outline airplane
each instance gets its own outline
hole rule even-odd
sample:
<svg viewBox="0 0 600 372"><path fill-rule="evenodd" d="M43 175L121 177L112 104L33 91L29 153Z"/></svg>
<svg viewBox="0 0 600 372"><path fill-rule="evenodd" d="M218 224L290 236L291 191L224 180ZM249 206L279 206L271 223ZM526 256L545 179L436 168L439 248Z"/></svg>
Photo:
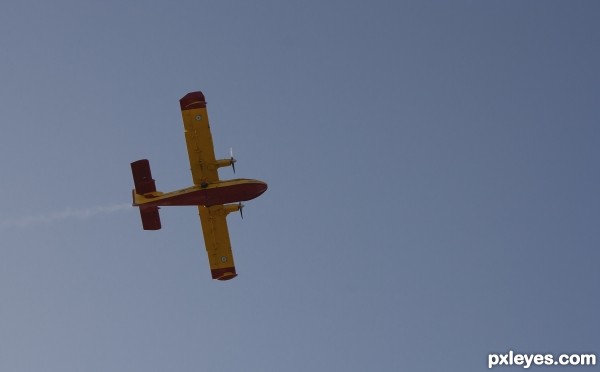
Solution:
<svg viewBox="0 0 600 372"><path fill-rule="evenodd" d="M218 280L229 280L237 276L231 246L226 218L229 213L238 211L242 214L243 202L256 198L267 190L267 183L252 179L219 180L218 168L231 166L235 174L235 161L232 152L229 159L215 159L213 142L207 113L205 95L198 90L187 94L179 100L182 116L186 143L194 186L170 192L157 191L155 181L152 177L148 159L137 160L131 164L135 188L132 192L133 206L139 208L143 230L160 230L161 226L159 207L166 206L197 206L212 277Z"/></svg>

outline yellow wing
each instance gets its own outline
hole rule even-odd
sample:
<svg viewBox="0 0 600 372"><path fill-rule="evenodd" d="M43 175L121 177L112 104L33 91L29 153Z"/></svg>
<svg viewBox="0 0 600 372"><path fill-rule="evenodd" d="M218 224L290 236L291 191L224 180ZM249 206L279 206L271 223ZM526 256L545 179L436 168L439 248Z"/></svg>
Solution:
<svg viewBox="0 0 600 372"><path fill-rule="evenodd" d="M232 279L237 276L235 268L226 219L228 212L224 205L216 205L211 207L199 206L199 214L201 223L212 276L213 279L224 280Z"/></svg>
<svg viewBox="0 0 600 372"><path fill-rule="evenodd" d="M194 184L202 186L219 181L218 172L218 163L215 157L212 137L206 107L205 96L200 91L189 93L180 99L180 104L184 126L186 143L191 169ZM200 219L206 248L213 279L226 280L234 278L236 273L230 241L226 217L229 212L235 210L235 206L214 205L209 207L198 206Z"/></svg>
<svg viewBox="0 0 600 372"><path fill-rule="evenodd" d="M180 99L180 103L185 133L185 137L191 169L193 181L194 185L201 185L219 181L217 163L215 157L212 137L210 129L206 106L205 98L202 92L192 92Z"/></svg>

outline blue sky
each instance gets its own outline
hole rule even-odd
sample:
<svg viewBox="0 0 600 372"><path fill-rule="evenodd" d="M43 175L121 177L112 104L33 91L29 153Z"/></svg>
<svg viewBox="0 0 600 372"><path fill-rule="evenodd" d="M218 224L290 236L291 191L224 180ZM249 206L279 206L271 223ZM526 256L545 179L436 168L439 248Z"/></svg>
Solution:
<svg viewBox="0 0 600 372"><path fill-rule="evenodd" d="M592 1L373 1L278 1L53 2L8 0L0 6L0 160L0 190L4 195L0 216L0 370L15 372L52 371L367 371L479 371L486 368L488 353L600 353L598 292L600 247L599 148L600 46L599 5ZM237 160L237 176L265 180L270 190L246 206L244 220L230 215L229 226L239 277L226 283L212 282L195 208L162 208L162 231L143 231L137 210L128 207L132 185L129 162L148 157L158 188L166 191L191 185L178 99L196 89L206 94L217 157L226 157L233 146ZM221 178L234 178L230 169L222 169Z"/></svg>

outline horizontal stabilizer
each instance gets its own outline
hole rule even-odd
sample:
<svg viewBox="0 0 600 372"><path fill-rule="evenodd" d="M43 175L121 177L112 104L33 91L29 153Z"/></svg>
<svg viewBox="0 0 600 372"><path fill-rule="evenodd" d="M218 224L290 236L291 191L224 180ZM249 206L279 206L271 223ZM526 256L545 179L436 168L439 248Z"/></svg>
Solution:
<svg viewBox="0 0 600 372"><path fill-rule="evenodd" d="M140 213L142 221L143 229L146 230L157 230L161 229L161 223L159 213L159 207L140 207Z"/></svg>
<svg viewBox="0 0 600 372"><path fill-rule="evenodd" d="M152 178L149 162L146 158L135 162L131 163L131 168L134 180L135 188L135 192L142 195L151 192L155 192L156 190L155 182Z"/></svg>

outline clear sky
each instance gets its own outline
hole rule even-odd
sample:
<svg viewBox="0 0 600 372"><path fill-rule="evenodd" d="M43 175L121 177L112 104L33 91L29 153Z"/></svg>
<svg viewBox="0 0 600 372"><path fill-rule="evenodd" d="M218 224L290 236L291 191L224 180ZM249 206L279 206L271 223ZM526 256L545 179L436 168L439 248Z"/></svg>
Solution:
<svg viewBox="0 0 600 372"><path fill-rule="evenodd" d="M598 297L600 246L600 104L600 4L596 1L99 1L49 1L5 0L0 7L0 271L0 372L301 371L486 371L488 353L595 353L600 356L600 301ZM167 191L191 185L178 99L196 89L206 95L217 157L226 157L233 146L237 160L237 176L265 180L270 190L245 206L244 220L231 214L229 226L239 277L227 282L212 281L195 208L161 208L162 231L143 231L137 210L129 206L132 184L129 162L148 157L159 189ZM234 178L230 169L221 169L221 178Z"/></svg>

